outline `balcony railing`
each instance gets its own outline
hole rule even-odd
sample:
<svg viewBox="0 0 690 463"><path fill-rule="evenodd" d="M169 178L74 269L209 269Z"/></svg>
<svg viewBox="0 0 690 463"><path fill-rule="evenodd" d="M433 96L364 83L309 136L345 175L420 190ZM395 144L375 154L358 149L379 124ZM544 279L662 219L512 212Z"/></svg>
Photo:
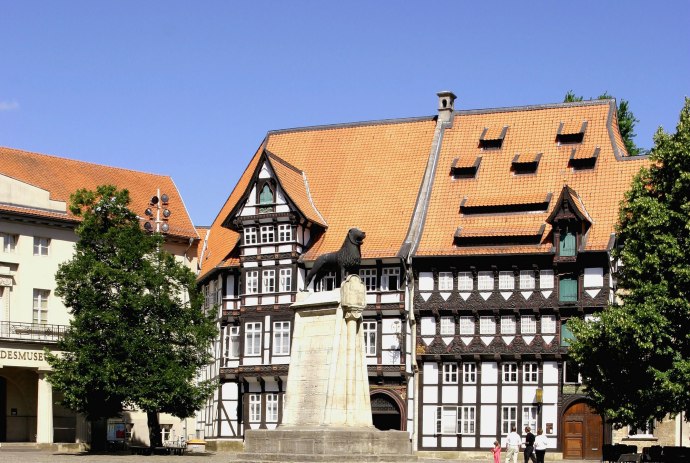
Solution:
<svg viewBox="0 0 690 463"><path fill-rule="evenodd" d="M66 331L69 327L66 325L42 324L2 321L0 324L0 339L5 340L10 340L34 342L56 342L63 338Z"/></svg>

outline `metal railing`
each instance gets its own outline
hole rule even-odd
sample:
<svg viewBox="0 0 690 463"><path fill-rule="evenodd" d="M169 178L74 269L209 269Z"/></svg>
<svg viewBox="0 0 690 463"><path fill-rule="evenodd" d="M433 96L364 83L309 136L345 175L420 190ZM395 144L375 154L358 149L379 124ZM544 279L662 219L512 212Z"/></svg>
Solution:
<svg viewBox="0 0 690 463"><path fill-rule="evenodd" d="M0 339L7 340L16 340L34 342L56 342L63 338L69 326L65 325L45 324L28 323L18 322L2 321L0 324Z"/></svg>

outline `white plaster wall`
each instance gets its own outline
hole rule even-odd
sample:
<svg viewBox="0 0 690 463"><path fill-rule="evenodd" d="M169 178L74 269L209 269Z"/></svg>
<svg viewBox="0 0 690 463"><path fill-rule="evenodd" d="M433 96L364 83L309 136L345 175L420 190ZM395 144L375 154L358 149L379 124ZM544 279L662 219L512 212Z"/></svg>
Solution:
<svg viewBox="0 0 690 463"><path fill-rule="evenodd" d="M543 384L558 384L558 367L557 362L549 361L545 361L543 364Z"/></svg>
<svg viewBox="0 0 690 463"><path fill-rule="evenodd" d="M482 405L479 407L480 409L481 422L480 427L480 434L485 435L496 435L496 429L497 409L496 405Z"/></svg>
<svg viewBox="0 0 690 463"><path fill-rule="evenodd" d="M462 403L466 404L473 403L477 402L477 386L463 386L462 395Z"/></svg>
<svg viewBox="0 0 690 463"><path fill-rule="evenodd" d="M434 289L433 278L433 272L419 272L419 278L418 291L430 291Z"/></svg>
<svg viewBox="0 0 690 463"><path fill-rule="evenodd" d="M480 390L481 392L481 396L480 401L483 403L497 403L497 386L491 386L483 385Z"/></svg>
<svg viewBox="0 0 690 463"><path fill-rule="evenodd" d="M434 336L436 329L436 323L434 317L421 317L421 323L420 327L422 336Z"/></svg>
<svg viewBox="0 0 690 463"><path fill-rule="evenodd" d="M434 386L423 386L423 391L424 403L439 403L438 392L438 388Z"/></svg>
<svg viewBox="0 0 690 463"><path fill-rule="evenodd" d="M522 402L526 404L532 403L534 402L536 398L536 394L537 386L535 385L533 386L523 386L522 391Z"/></svg>
<svg viewBox="0 0 690 463"><path fill-rule="evenodd" d="M449 385L445 386L442 386L442 403L445 404L453 404L453 405L458 403L458 392L459 390L457 385Z"/></svg>
<svg viewBox="0 0 690 463"><path fill-rule="evenodd" d="M425 385L438 384L438 365L435 363L423 363L423 376Z"/></svg>
<svg viewBox="0 0 690 463"><path fill-rule="evenodd" d="M436 414L437 406L428 406L424 405L422 409L422 434L435 434L436 430Z"/></svg>
<svg viewBox="0 0 690 463"><path fill-rule="evenodd" d="M482 384L498 384L498 364L495 362L481 362L481 372Z"/></svg>
<svg viewBox="0 0 690 463"><path fill-rule="evenodd" d="M594 268L584 268L584 277L583 282L585 288L596 287L603 287L603 267L596 267Z"/></svg>
<svg viewBox="0 0 690 463"><path fill-rule="evenodd" d="M502 386L502 403L518 403L518 386Z"/></svg>

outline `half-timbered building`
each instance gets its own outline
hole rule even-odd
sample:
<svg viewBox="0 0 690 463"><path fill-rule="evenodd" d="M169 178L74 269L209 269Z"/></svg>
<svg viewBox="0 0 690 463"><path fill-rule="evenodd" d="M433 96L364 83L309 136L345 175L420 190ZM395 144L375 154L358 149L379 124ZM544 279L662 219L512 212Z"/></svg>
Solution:
<svg viewBox="0 0 690 463"><path fill-rule="evenodd" d="M588 407L580 390L577 371L567 363L568 332L565 323L571 317L593 317L612 300L615 288L610 252L616 244L614 232L619 202L646 158L627 156L616 123L616 107L613 99L578 103L455 112L444 132L421 238L412 255L415 282L414 309L418 323L419 400L417 404L421 423L416 436L419 450L469 451L490 448L495 439L503 440L512 427L543 429L552 449L567 458L600 458L604 434L601 418Z"/></svg>
<svg viewBox="0 0 690 463"><path fill-rule="evenodd" d="M412 430L414 386L413 377L414 345L407 317L410 313L407 258L410 247L409 232L436 126L434 118L382 121L269 132L209 230L201 254L200 283L207 296L207 306L218 308L220 338L216 347L217 361L208 374L219 379L219 390L202 415L201 428L206 439L242 441L245 429L276 427L282 420L294 316L290 308L299 290L331 290L339 287L341 275L331 271L319 276L305 289L305 274L318 255L339 250L350 228L357 227L365 231L360 274L368 292L363 326L375 425L382 429Z"/></svg>
<svg viewBox="0 0 690 463"><path fill-rule="evenodd" d="M612 299L615 289L611 259L618 206L633 177L646 160L627 156L617 125L615 100L605 100L498 109L456 111L452 92L440 92L436 117L361 123L269 132L208 232L201 254L199 282L207 293L208 307L218 307L219 335L216 364L209 374L220 379L219 390L201 418L206 439L240 441L246 428L273 428L281 422L293 317L290 306L299 290L328 290L339 286L339 274L325 274L305 289L305 273L319 255L338 250L350 226L366 231L360 274L367 287L369 303L362 328L367 354L374 422L380 429L407 429L419 452L483 452L515 427L543 428L554 451L576 459L599 455L604 434L600 419L584 401L576 370L567 365L568 318L593 317Z"/></svg>

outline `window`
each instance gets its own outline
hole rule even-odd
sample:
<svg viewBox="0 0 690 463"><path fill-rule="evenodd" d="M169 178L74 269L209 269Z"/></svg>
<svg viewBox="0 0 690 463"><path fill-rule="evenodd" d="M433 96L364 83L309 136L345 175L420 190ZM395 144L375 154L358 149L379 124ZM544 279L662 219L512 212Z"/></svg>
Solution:
<svg viewBox="0 0 690 463"><path fill-rule="evenodd" d="M271 293L275 292L275 272L274 268L269 270L263 270L262 275L262 293Z"/></svg>
<svg viewBox="0 0 690 463"><path fill-rule="evenodd" d="M475 406L464 406L459 408L460 412L460 427L459 432L463 434L475 434L475 418L476 410Z"/></svg>
<svg viewBox="0 0 690 463"><path fill-rule="evenodd" d="M257 231L256 227L246 227L244 230L244 244L247 245L252 245L257 243Z"/></svg>
<svg viewBox="0 0 690 463"><path fill-rule="evenodd" d="M494 316L480 316L480 334L487 335L492 335L496 333L496 322Z"/></svg>
<svg viewBox="0 0 690 463"><path fill-rule="evenodd" d="M518 383L518 368L517 363L510 362L502 364L503 382L506 383Z"/></svg>
<svg viewBox="0 0 690 463"><path fill-rule="evenodd" d="M536 406L522 406L522 425L523 429L526 427L530 427L533 432L537 429L537 425L538 407Z"/></svg>
<svg viewBox="0 0 690 463"><path fill-rule="evenodd" d="M530 270L521 270L520 273L520 290L531 290L535 289L535 272Z"/></svg>
<svg viewBox="0 0 690 463"><path fill-rule="evenodd" d="M523 382L526 383L534 384L538 383L538 364L535 362L527 362L523 364ZM533 426L532 429L536 429Z"/></svg>
<svg viewBox="0 0 690 463"><path fill-rule="evenodd" d="M516 334L516 320L514 316L501 316L501 334Z"/></svg>
<svg viewBox="0 0 690 463"><path fill-rule="evenodd" d="M365 286L366 291L373 292L377 291L377 286L376 269L360 269L359 273Z"/></svg>
<svg viewBox="0 0 690 463"><path fill-rule="evenodd" d="M270 225L266 225L268 226L261 226L260 230L261 232L261 242L264 243L271 243L275 242L274 229L274 227Z"/></svg>
<svg viewBox="0 0 690 463"><path fill-rule="evenodd" d="M513 427L517 428L517 406L503 406L501 409L501 430L503 435L507 435Z"/></svg>
<svg viewBox="0 0 690 463"><path fill-rule="evenodd" d="M478 272L478 289L481 291L493 291L494 287L494 281L493 272L488 271Z"/></svg>
<svg viewBox="0 0 690 463"><path fill-rule="evenodd" d="M438 281L438 287L439 291L449 291L453 290L453 277L452 272L439 272Z"/></svg>
<svg viewBox="0 0 690 463"><path fill-rule="evenodd" d="M397 291L399 288L400 272L400 268L384 268L381 281L381 291Z"/></svg>
<svg viewBox="0 0 690 463"><path fill-rule="evenodd" d="M46 324L47 322L48 298L51 291L40 289L33 289L33 323L40 324Z"/></svg>
<svg viewBox="0 0 690 463"><path fill-rule="evenodd" d="M202 290L204 298L204 308L208 308L210 305L210 300L209 285L204 285Z"/></svg>
<svg viewBox="0 0 690 463"><path fill-rule="evenodd" d="M560 230L559 241L559 256L566 257L572 257L576 255L576 236L574 226L570 225Z"/></svg>
<svg viewBox="0 0 690 463"><path fill-rule="evenodd" d="M172 424L160 424L162 442L166 442L171 440L172 435Z"/></svg>
<svg viewBox="0 0 690 463"><path fill-rule="evenodd" d="M330 291L336 288L336 277L335 272L330 272L325 274L317 284L316 291Z"/></svg>
<svg viewBox="0 0 690 463"><path fill-rule="evenodd" d="M279 270L279 292L288 292L292 290L292 283L291 279L292 269L288 268L284 268Z"/></svg>
<svg viewBox="0 0 690 463"><path fill-rule="evenodd" d="M561 320L561 328L560 345L564 347L570 346L570 342L574 339L574 335L570 329L567 325L567 320Z"/></svg>
<svg viewBox="0 0 690 463"><path fill-rule="evenodd" d="M265 395L266 399L266 422L275 423L278 421L278 404L279 398L278 394L274 393L269 393Z"/></svg>
<svg viewBox="0 0 690 463"><path fill-rule="evenodd" d="M274 194L272 189L268 184L264 184L259 197L259 203L261 207L259 207L259 213L269 213L274 211Z"/></svg>
<svg viewBox="0 0 690 463"><path fill-rule="evenodd" d="M459 272L458 275L458 290L463 291L473 291L473 278L471 272Z"/></svg>
<svg viewBox="0 0 690 463"><path fill-rule="evenodd" d="M225 351L225 355L226 359L235 359L239 358L240 352L240 343L239 326L226 326Z"/></svg>
<svg viewBox="0 0 690 463"><path fill-rule="evenodd" d="M461 335L475 335L475 325L474 318L470 316L463 316L459 318L459 329Z"/></svg>
<svg viewBox="0 0 690 463"><path fill-rule="evenodd" d="M628 426L628 435L631 437L635 437L639 438L642 437L646 438L653 437L654 431L654 421L650 419L644 426L640 427Z"/></svg>
<svg viewBox="0 0 690 463"><path fill-rule="evenodd" d="M574 361L570 360L564 362L563 366L564 370L563 375L564 373L564 383L571 384L581 384L581 378L579 373L579 369Z"/></svg>
<svg viewBox="0 0 690 463"><path fill-rule="evenodd" d="M455 334L455 326L453 317L440 317L440 334L443 335L450 336Z"/></svg>
<svg viewBox="0 0 690 463"><path fill-rule="evenodd" d="M376 356L377 325L377 321L365 321L362 323L362 327L364 335L364 345L365 355L370 356Z"/></svg>
<svg viewBox="0 0 690 463"><path fill-rule="evenodd" d="M443 363L443 384L458 384L458 365L455 363Z"/></svg>
<svg viewBox="0 0 690 463"><path fill-rule="evenodd" d="M261 346L262 322L250 322L245 324L245 356L259 356L261 353Z"/></svg>
<svg viewBox="0 0 690 463"><path fill-rule="evenodd" d="M522 315L521 318L521 334L534 334L537 332L536 327L536 317L533 315Z"/></svg>
<svg viewBox="0 0 690 463"><path fill-rule="evenodd" d="M290 322L288 321L273 322L273 355L290 355Z"/></svg>
<svg viewBox="0 0 690 463"><path fill-rule="evenodd" d="M539 278L540 284L540 289L554 289L554 270L541 270Z"/></svg>
<svg viewBox="0 0 690 463"><path fill-rule="evenodd" d="M541 330L542 334L556 334L556 315L541 315Z"/></svg>
<svg viewBox="0 0 690 463"><path fill-rule="evenodd" d="M18 236L16 235L5 233L0 233L0 247L4 253L11 253L15 252L16 246L18 240Z"/></svg>
<svg viewBox="0 0 690 463"><path fill-rule="evenodd" d="M458 407L437 407L437 413L436 434L457 434L458 426Z"/></svg>
<svg viewBox="0 0 690 463"><path fill-rule="evenodd" d="M292 226L289 224L282 224L278 225L278 241L281 242L287 242L292 241Z"/></svg>
<svg viewBox="0 0 690 463"><path fill-rule="evenodd" d="M33 254L36 256L47 256L50 242L49 238L38 237L34 237Z"/></svg>
<svg viewBox="0 0 690 463"><path fill-rule="evenodd" d="M514 276L513 272L507 271L500 271L499 274L499 290L514 290L515 286Z"/></svg>
<svg viewBox="0 0 690 463"><path fill-rule="evenodd" d="M246 273L246 294L258 294L258 275L259 275L258 271L250 271Z"/></svg>
<svg viewBox="0 0 690 463"><path fill-rule="evenodd" d="M475 384L476 382L477 367L476 363L463 363L463 384Z"/></svg>
<svg viewBox="0 0 690 463"><path fill-rule="evenodd" d="M577 302L578 298L578 286L576 277L569 275L559 277L559 302Z"/></svg>
<svg viewBox="0 0 690 463"><path fill-rule="evenodd" d="M257 423L261 422L261 394L249 394L249 421L252 422Z"/></svg>

